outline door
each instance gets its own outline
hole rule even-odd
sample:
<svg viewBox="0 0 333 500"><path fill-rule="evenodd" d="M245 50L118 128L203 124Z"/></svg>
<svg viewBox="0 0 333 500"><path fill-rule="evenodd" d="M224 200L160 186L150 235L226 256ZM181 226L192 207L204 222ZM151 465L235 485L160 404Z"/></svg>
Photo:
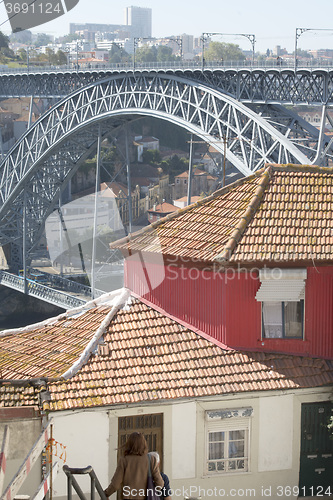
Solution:
<svg viewBox="0 0 333 500"><path fill-rule="evenodd" d="M160 458L160 470L163 471L163 414L148 414L144 415L140 415L121 417L118 420L118 458L122 451L121 449L132 432L140 432L145 436L148 446L148 452L153 451L158 451ZM117 500L122 500L121 490L118 490L117 495Z"/></svg>
<svg viewBox="0 0 333 500"><path fill-rule="evenodd" d="M329 431L327 427L333 408L333 403L329 402L318 403L302 404L301 417L301 446L300 469L300 478L299 482L300 496L321 496L326 497L333 494L333 441L330 437Z"/></svg>

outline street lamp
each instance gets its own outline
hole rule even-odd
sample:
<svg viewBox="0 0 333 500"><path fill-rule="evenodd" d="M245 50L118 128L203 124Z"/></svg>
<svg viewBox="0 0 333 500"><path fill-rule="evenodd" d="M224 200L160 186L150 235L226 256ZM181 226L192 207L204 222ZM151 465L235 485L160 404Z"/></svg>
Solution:
<svg viewBox="0 0 333 500"><path fill-rule="evenodd" d="M146 40L152 40L152 38L150 37L134 37L133 40L133 69L135 72L135 66L136 62L135 59L136 53L136 49L138 46L139 41Z"/></svg>
<svg viewBox="0 0 333 500"><path fill-rule="evenodd" d="M297 55L298 41L300 37L304 32L311 31L333 31L333 29L326 28L328 29L322 28L296 28L295 37L295 48L294 59L295 71L297 67Z"/></svg>
<svg viewBox="0 0 333 500"><path fill-rule="evenodd" d="M204 55L205 41L212 36L216 35L225 36L241 36L245 37L250 41L252 48L252 64L254 63L255 49L255 43L256 39L254 34L250 34L238 33L237 34L227 33L211 32L213 33L203 33L201 38L202 42L202 67L204 70L205 58L204 60Z"/></svg>
<svg viewBox="0 0 333 500"><path fill-rule="evenodd" d="M28 45L27 47L26 53L27 57L27 71L29 74L29 51L30 47Z"/></svg>
<svg viewBox="0 0 333 500"><path fill-rule="evenodd" d="M180 50L180 57L182 62L183 56L183 41L181 36L176 36L178 37L171 37L169 38L165 37L163 38L172 41L174 41L178 46Z"/></svg>

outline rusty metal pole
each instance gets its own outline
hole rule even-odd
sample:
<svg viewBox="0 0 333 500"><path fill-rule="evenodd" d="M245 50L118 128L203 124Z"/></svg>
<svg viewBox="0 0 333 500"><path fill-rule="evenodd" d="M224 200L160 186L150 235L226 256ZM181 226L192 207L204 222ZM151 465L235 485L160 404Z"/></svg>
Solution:
<svg viewBox="0 0 333 500"><path fill-rule="evenodd" d="M193 169L193 134L191 134L190 147L189 163L188 180L188 184L187 201L187 205L191 204L192 189Z"/></svg>
<svg viewBox="0 0 333 500"><path fill-rule="evenodd" d="M226 136L223 136L224 147L223 164L223 187L225 187L225 173L226 157L226 144L227 140Z"/></svg>

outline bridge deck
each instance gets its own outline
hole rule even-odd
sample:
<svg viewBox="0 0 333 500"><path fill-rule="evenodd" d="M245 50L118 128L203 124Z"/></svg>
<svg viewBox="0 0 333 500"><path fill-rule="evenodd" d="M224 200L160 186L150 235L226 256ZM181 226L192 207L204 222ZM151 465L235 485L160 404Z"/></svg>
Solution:
<svg viewBox="0 0 333 500"><path fill-rule="evenodd" d="M39 299L66 310L78 307L91 300L91 296L86 293L80 292L82 293L67 293L48 285L43 284L27 279L25 284L24 278L5 271L0 271L0 285L6 286L12 289ZM97 296L101 295L103 292L97 291ZM84 287L88 289L90 287Z"/></svg>
<svg viewBox="0 0 333 500"><path fill-rule="evenodd" d="M168 75L175 78L182 78L204 84L231 95L241 102L248 103L315 104L333 104L333 61L325 62L309 61L309 63L295 66L294 61L269 63L260 61L230 62L207 62L203 67L202 62L190 61L177 62L98 65L92 68L88 66L70 67L35 67L0 70L0 98L31 96L42 98L46 97L59 99L82 87L92 84L104 78L110 78L129 75L134 73L138 75Z"/></svg>

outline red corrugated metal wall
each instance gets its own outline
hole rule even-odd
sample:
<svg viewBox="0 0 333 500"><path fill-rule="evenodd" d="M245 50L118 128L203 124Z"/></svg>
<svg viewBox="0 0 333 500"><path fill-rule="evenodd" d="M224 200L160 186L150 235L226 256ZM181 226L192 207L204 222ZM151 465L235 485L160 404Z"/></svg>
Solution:
<svg viewBox="0 0 333 500"><path fill-rule="evenodd" d="M125 264L125 286L132 290L138 295L166 311L170 315L174 316L211 336L220 342L226 343L225 333L226 329L225 292L225 282L220 273L214 273L207 271L200 271L194 267L190 268L184 266L178 267L170 265L164 267L145 258L146 267L148 276L164 276L163 281L157 286L149 289L142 278L142 273L140 269L140 264L137 259L132 258Z"/></svg>
<svg viewBox="0 0 333 500"><path fill-rule="evenodd" d="M257 271L255 272L244 272L236 273L233 279L227 280L227 299L226 304L228 319L227 323L228 327L228 345L237 348L245 348L256 349L260 341L261 333L261 304L255 299L256 293L260 285Z"/></svg>
<svg viewBox="0 0 333 500"><path fill-rule="evenodd" d="M141 297L182 321L207 334L218 341L230 347L243 350L250 349L308 355L329 358L333 357L333 268L308 268L308 276L306 284L305 309L305 340L279 339L261 339L261 303L254 299L260 284L256 272L236 272L230 269L224 274L182 266L178 268L174 265L164 266L149 259L144 259L146 266L145 274L142 270L142 262L132 257L125 265L125 285ZM153 286L148 286L149 281Z"/></svg>
<svg viewBox="0 0 333 500"><path fill-rule="evenodd" d="M312 267L308 268L306 290L305 315L305 335L310 345L310 354L333 359L333 267Z"/></svg>

